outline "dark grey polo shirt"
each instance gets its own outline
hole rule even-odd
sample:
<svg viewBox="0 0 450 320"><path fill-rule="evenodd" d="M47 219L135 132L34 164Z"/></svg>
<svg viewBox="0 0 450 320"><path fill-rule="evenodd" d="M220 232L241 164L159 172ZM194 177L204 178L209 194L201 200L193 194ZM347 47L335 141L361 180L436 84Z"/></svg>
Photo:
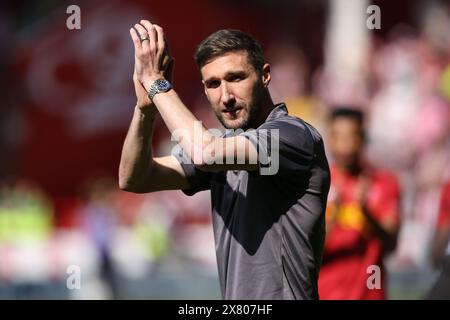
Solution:
<svg viewBox="0 0 450 320"><path fill-rule="evenodd" d="M211 190L211 197L216 254L222 295L226 299L318 299L318 289L317 284L322 255L325 233L325 212L327 196L330 184L330 174L321 136L313 127L302 120L288 115L285 104L280 104L275 107L266 120L259 128L242 134L257 144L257 137L270 135L270 129L279 129L279 167L276 175L262 175L260 171L239 171L205 172L198 169L192 164L183 163L181 155L177 155L191 187L189 190L183 190L188 196L202 190ZM273 158L275 150L271 150L272 143L263 143L258 146L260 153L263 148Z"/></svg>

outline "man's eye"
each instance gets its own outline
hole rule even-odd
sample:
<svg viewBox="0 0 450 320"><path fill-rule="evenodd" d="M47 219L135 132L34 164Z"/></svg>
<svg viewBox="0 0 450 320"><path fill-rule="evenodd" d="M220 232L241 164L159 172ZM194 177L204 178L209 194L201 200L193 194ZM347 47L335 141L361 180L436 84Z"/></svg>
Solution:
<svg viewBox="0 0 450 320"><path fill-rule="evenodd" d="M229 80L233 82L235 82L239 81L243 79L242 76L237 75L230 77L230 78Z"/></svg>
<svg viewBox="0 0 450 320"><path fill-rule="evenodd" d="M212 82L208 82L207 85L208 88L217 88L220 84L220 82L218 81L210 81Z"/></svg>

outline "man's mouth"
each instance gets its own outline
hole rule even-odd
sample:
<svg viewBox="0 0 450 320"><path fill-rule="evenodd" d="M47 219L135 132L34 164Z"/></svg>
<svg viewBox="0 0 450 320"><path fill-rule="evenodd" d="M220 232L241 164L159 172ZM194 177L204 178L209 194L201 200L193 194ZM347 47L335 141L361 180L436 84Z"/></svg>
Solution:
<svg viewBox="0 0 450 320"><path fill-rule="evenodd" d="M241 113L242 107L236 107L234 108L226 109L222 111L225 114L229 117L231 118L235 118Z"/></svg>

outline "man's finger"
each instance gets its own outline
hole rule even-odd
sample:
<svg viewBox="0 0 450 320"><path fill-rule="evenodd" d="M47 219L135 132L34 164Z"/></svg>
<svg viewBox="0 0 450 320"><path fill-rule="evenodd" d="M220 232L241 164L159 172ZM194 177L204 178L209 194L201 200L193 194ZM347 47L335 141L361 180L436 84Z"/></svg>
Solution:
<svg viewBox="0 0 450 320"><path fill-rule="evenodd" d="M137 32L134 28L130 28L130 34L132 38L134 44L135 50L136 51L141 49L141 44L139 36Z"/></svg>
<svg viewBox="0 0 450 320"><path fill-rule="evenodd" d="M146 20L141 20L140 23L146 30L149 35L150 41L149 45L152 52L156 52L157 46L157 34L153 24L150 21Z"/></svg>
<svg viewBox="0 0 450 320"><path fill-rule="evenodd" d="M144 37L148 37L145 27L144 29L140 24L136 23L138 24L135 24L133 28L135 29L140 40L141 39Z"/></svg>
<svg viewBox="0 0 450 320"><path fill-rule="evenodd" d="M149 35L147 31L143 26L139 24L135 24L134 28L138 31L142 48L144 49L148 48L150 40L150 39ZM148 40L143 40L143 39L147 39Z"/></svg>
<svg viewBox="0 0 450 320"><path fill-rule="evenodd" d="M153 24L150 21L146 20L140 20L140 24L145 27L148 32L150 32L148 31L152 28Z"/></svg>
<svg viewBox="0 0 450 320"><path fill-rule="evenodd" d="M150 50L151 50L156 53L158 48L157 45L157 34L155 29L153 25L152 25L150 29L148 29L148 32L150 36L151 41L150 44Z"/></svg>
<svg viewBox="0 0 450 320"><path fill-rule="evenodd" d="M156 29L157 40L157 44L158 50L160 54L163 54L165 47L165 42L163 29L159 26L155 24L154 26L153 24L155 31Z"/></svg>

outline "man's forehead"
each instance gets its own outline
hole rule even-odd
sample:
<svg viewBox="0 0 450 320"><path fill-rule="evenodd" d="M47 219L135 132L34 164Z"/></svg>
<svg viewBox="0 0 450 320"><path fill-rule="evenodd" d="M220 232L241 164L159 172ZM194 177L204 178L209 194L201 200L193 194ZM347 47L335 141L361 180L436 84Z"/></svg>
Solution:
<svg viewBox="0 0 450 320"><path fill-rule="evenodd" d="M219 74L225 73L229 71L242 70L246 70L252 67L248 60L248 53L243 50L240 51L231 51L215 57L211 59L203 66L200 71L203 78L207 77L216 76Z"/></svg>
<svg viewBox="0 0 450 320"><path fill-rule="evenodd" d="M355 133L360 133L362 128L361 124L356 120L352 118L344 117L340 117L333 119L330 124L329 132L332 133Z"/></svg>

